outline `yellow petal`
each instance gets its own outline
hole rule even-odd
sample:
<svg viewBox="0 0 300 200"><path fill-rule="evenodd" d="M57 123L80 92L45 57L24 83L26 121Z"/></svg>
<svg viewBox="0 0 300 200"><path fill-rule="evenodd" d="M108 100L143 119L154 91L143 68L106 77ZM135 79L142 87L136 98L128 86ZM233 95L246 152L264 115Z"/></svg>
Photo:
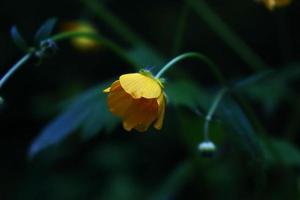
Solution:
<svg viewBox="0 0 300 200"><path fill-rule="evenodd" d="M150 100L152 101L148 100L148 103L144 105L144 107L143 112L142 110L143 115L140 119L140 123L134 128L140 132L142 132L146 131L149 127L157 118L159 111L159 109L158 104L156 99L152 99Z"/></svg>
<svg viewBox="0 0 300 200"><path fill-rule="evenodd" d="M144 124L140 124L136 126L135 129L140 132L144 132L148 130L147 129L150 127Z"/></svg>
<svg viewBox="0 0 300 200"><path fill-rule="evenodd" d="M109 87L105 89L104 88L103 93L109 93L111 88L112 87Z"/></svg>
<svg viewBox="0 0 300 200"><path fill-rule="evenodd" d="M276 7L281 7L289 5L292 1L293 0L261 0L269 10L273 10Z"/></svg>
<svg viewBox="0 0 300 200"><path fill-rule="evenodd" d="M123 122L123 126L125 130L129 131L134 128L138 124L141 117L142 117L141 108L141 101L132 99L132 103L125 112Z"/></svg>
<svg viewBox="0 0 300 200"><path fill-rule="evenodd" d="M123 125L125 130L130 130L134 128L141 132L147 130L151 123L156 119L158 112L158 106L156 100L157 99L147 99L143 98L141 99L134 99L134 102L128 110L124 117L124 120Z"/></svg>
<svg viewBox="0 0 300 200"><path fill-rule="evenodd" d="M291 2L291 0L272 0L276 3L273 3L277 6L282 6L289 5Z"/></svg>
<svg viewBox="0 0 300 200"><path fill-rule="evenodd" d="M134 105L134 99L128 94L120 87L114 89L112 90L111 88L111 91L108 96L108 106L110 111L114 114L120 117L124 117L126 113L130 108L133 103Z"/></svg>
<svg viewBox="0 0 300 200"><path fill-rule="evenodd" d="M269 10L273 10L276 5L276 4L275 0L265 0L265 5Z"/></svg>
<svg viewBox="0 0 300 200"><path fill-rule="evenodd" d="M112 87L109 87L103 90L103 93L109 93L111 91L115 90L120 87L121 87L120 84L119 80L118 80L114 82L113 83L111 86Z"/></svg>
<svg viewBox="0 0 300 200"><path fill-rule="evenodd" d="M142 74L138 73L129 73L131 74L127 74L120 76L120 83L123 89L134 98L137 99L143 97L149 99L154 98L158 98L162 92L161 86L159 84L156 80Z"/></svg>
<svg viewBox="0 0 300 200"><path fill-rule="evenodd" d="M160 97L157 100L157 102L159 106L159 115L154 125L154 129L155 127L158 131L159 130L162 128L164 118L165 110L165 97L163 93L162 93Z"/></svg>

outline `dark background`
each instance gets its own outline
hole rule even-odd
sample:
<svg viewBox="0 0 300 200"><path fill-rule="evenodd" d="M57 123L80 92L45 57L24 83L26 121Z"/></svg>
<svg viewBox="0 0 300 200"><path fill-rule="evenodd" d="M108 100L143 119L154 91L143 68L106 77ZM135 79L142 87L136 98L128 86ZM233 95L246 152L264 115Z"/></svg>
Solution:
<svg viewBox="0 0 300 200"><path fill-rule="evenodd" d="M0 91L1 96L5 99L5 104L0 107L0 159L0 199L149 199L264 199L298 199L300 194L299 163L286 166L280 162L270 166L263 163L256 163L255 158L240 150L239 145L224 145L216 158L209 159L201 158L195 166L197 172L185 179L167 178L173 173L181 175L181 166L189 168L190 164L185 163L190 156L191 148L184 142L176 124L178 119L171 114L174 108L170 107L165 120L167 128L158 133L151 131L147 133L127 133L118 125L113 133L106 134L101 132L88 141L81 141L77 131L59 144L51 147L30 160L27 155L30 144L51 119L59 113L59 104L65 100L86 90L105 80L116 78L121 74L132 71L131 66L108 49L101 46L99 50L85 53L75 50L67 41L59 44L59 48L55 55L45 59L41 65L36 65L36 60L32 59L13 76ZM265 62L271 69L282 70L293 64L299 68L300 43L299 12L300 5L297 0L288 7L271 12L262 5L250 0L244 1L233 0L227 1L212 0L207 3ZM62 22L79 19L89 20L106 37L126 47L126 41L111 31L110 26L98 20L96 16L79 1L61 0L30 1L2 0L0 6L0 74L4 74L22 55L21 51L14 45L9 32L12 25L17 25L21 33L30 41L38 27L48 18L55 17L59 20L55 32L59 32ZM121 1L107 0L101 2L117 16L168 60L174 57L174 39L179 16L183 7L184 1ZM202 52L219 65L222 72L228 80L238 80L255 72L221 39L216 35L202 19L191 11L187 17L181 50L178 52L195 51ZM274 100L278 103L268 112L268 102L262 102L254 98L250 103L269 136L282 140L288 139L298 152L299 126L299 80L299 76L285 89L292 92L288 98L284 98L286 93ZM188 61L184 67L190 78L208 88L217 86L208 69L198 67L193 61ZM189 110L183 109L181 117L194 122L198 120ZM232 136L225 134L226 144L231 144ZM187 126L197 134L201 130ZM283 158L290 157L289 153L282 153Z"/></svg>

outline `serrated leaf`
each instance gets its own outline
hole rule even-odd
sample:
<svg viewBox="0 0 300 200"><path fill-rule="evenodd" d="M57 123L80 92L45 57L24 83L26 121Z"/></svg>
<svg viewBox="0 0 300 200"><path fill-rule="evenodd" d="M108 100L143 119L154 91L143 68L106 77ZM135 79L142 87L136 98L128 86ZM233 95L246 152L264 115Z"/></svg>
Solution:
<svg viewBox="0 0 300 200"><path fill-rule="evenodd" d="M28 153L31 158L41 151L52 145L56 144L60 142L75 131L77 129L81 127L85 127L82 133L84 138L89 138L99 131L103 128L110 128L116 120L112 115L111 116L105 108L106 106L105 95L101 93L101 89L105 86L100 86L89 90L73 100L67 108L51 122L47 125L32 143ZM99 112L96 116L95 112ZM96 125L95 128L91 126Z"/></svg>
<svg viewBox="0 0 300 200"><path fill-rule="evenodd" d="M40 27L36 33L35 36L34 40L36 44L38 44L42 41L50 37L55 25L57 21L57 19L55 18L51 18L47 20L46 21L46 22L40 26Z"/></svg>
<svg viewBox="0 0 300 200"><path fill-rule="evenodd" d="M24 39L20 33L19 32L16 26L13 26L10 31L12 39L13 39L13 41L17 47L21 49L22 51L26 51L28 48L28 47Z"/></svg>

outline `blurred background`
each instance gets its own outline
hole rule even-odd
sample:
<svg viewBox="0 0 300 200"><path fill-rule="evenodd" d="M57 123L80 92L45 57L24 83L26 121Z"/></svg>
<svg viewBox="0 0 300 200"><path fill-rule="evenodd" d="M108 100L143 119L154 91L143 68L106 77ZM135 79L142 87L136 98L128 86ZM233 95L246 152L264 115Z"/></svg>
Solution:
<svg viewBox="0 0 300 200"><path fill-rule="evenodd" d="M23 1L13 0L1 0L0 5L0 77L24 54L14 43L9 31L14 24L30 46L34 46L33 35L47 19L54 17L58 20L52 35L71 30L91 31L102 36L96 41L79 41L68 39L57 42L58 50L42 59L32 58L1 88L0 95L5 101L0 106L0 158L0 199L56 199L103 199L107 200L122 199L167 199L300 199L300 156L299 129L300 107L299 100L300 54L299 1L293 1L290 5L270 10L262 3L251 0L244 1L232 0L227 1L211 0L162 1L70 0ZM109 113L106 106L106 97L101 91L122 74L134 72L141 68L152 66L155 73L168 61L180 54L189 51L201 52L216 64L230 86L238 88L223 99L210 125L210 135L218 150L210 157L203 157L197 147L203 140L203 124L205 116L218 90L222 87L206 64L198 60L185 60L165 74L165 87L169 102L162 131L157 131L152 128L145 133L127 132L122 128L120 121Z"/></svg>

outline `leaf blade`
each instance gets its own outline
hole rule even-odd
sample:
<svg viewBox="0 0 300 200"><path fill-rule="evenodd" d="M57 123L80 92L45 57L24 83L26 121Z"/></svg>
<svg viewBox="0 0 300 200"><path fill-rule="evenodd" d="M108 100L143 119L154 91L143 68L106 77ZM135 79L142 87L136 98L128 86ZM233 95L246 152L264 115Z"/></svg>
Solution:
<svg viewBox="0 0 300 200"><path fill-rule="evenodd" d="M26 51L28 48L27 44L22 36L18 30L16 26L13 26L10 31L11 36L15 45L23 51Z"/></svg>
<svg viewBox="0 0 300 200"><path fill-rule="evenodd" d="M34 39L35 43L38 44L42 41L50 37L51 34L56 24L57 20L56 18L51 18L47 20L40 26L40 27L36 33Z"/></svg>
<svg viewBox="0 0 300 200"><path fill-rule="evenodd" d="M105 83L87 91L73 99L65 109L44 128L41 132L33 141L29 148L28 153L29 158L32 158L38 153L50 146L57 144L70 135L73 134L76 129L83 127L82 133L80 133L83 139L89 139L97 133L102 129L110 129L114 128L114 124L116 123L116 119L107 111L109 110L102 109L106 107L105 95L101 95L99 88L104 88L107 84ZM94 109L97 105L100 109ZM96 114L95 116L95 112L101 112ZM98 125L93 127L96 123Z"/></svg>

